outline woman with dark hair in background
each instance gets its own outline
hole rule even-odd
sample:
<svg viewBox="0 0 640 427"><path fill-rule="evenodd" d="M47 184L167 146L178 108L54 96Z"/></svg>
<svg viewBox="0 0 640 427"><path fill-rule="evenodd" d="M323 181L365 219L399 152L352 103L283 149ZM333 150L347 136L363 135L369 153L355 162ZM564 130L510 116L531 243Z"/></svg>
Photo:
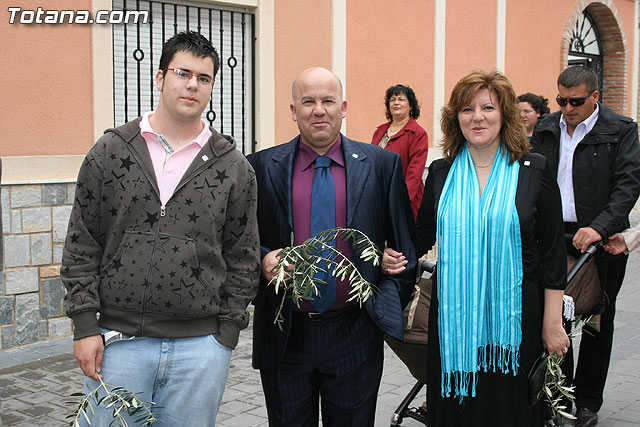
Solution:
<svg viewBox="0 0 640 427"><path fill-rule="evenodd" d="M541 116L550 113L550 110L548 106L548 99L532 93L526 93L519 96L518 98L522 121L526 129L526 136L530 139L532 136L536 123Z"/></svg>
<svg viewBox="0 0 640 427"><path fill-rule="evenodd" d="M387 89L385 96L386 117L389 121L379 126L372 137L372 143L388 150L398 153L401 157L406 182L411 203L411 207L415 218L421 203L424 187L422 180L427 158L428 146L428 136L426 132L416 121L420 114L420 109L414 92L410 87L403 85L396 85Z"/></svg>

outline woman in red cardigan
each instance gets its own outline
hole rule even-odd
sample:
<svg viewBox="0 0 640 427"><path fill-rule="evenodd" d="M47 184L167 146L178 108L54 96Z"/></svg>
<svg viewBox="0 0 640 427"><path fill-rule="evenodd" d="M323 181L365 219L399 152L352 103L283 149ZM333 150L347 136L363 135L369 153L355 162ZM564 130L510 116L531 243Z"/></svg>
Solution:
<svg viewBox="0 0 640 427"><path fill-rule="evenodd" d="M401 156L405 178L411 203L411 208L416 219L423 195L424 188L422 177L427 159L428 145L428 136L426 132L415 120L419 117L420 111L414 91L410 87L403 85L394 85L387 90L385 96L386 116L389 121L379 126L372 137L372 143L386 149L397 153Z"/></svg>

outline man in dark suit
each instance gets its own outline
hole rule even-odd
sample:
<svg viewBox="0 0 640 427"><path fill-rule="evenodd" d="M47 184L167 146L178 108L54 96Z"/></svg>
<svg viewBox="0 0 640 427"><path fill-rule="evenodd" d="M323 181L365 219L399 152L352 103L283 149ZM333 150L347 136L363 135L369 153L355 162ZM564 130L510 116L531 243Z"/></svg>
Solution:
<svg viewBox="0 0 640 427"><path fill-rule="evenodd" d="M293 83L291 111L301 133L290 142L261 151L249 157L258 181L258 214L261 243L262 275L259 291L255 300L253 364L261 373L270 426L309 426L318 424L318 405L321 397L323 426L373 426L377 394L382 373L383 355L383 332L402 340L402 311L414 283L416 263L413 219L399 155L371 145L353 141L340 134L342 120L346 115L347 103L343 100L341 82L335 74L323 68L312 68L302 72ZM380 248L386 243L408 255L407 271L392 277L384 274L379 267L362 261L354 249L338 240L336 246L377 289L375 296L367 300L362 308L356 303L347 301L350 288L348 280L321 289L321 296L311 301L303 301L298 308L287 299L283 308L284 320L281 331L274 319L283 297L269 283L281 248L304 242L310 236L318 217L336 226L357 229L363 232ZM331 188L331 200L320 209L314 208L314 198L318 197L316 176L322 168L328 169L333 185L323 181L324 189ZM328 158L326 165L320 165L322 158Z"/></svg>

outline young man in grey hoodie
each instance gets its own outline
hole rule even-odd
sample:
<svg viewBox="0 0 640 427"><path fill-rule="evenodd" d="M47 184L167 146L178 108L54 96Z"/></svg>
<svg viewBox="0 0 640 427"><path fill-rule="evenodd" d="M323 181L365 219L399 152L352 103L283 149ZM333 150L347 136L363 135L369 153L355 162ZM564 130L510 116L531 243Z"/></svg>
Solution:
<svg viewBox="0 0 640 427"><path fill-rule="evenodd" d="M115 129L108 129L86 156L80 171L64 251L61 276L66 288L65 309L74 324L74 353L85 376L85 392L97 387L99 375L107 383L139 394L141 400L156 403L156 417L167 425L214 425L228 374L231 351L237 344L239 332L248 325L249 317L246 307L256 294L259 274L259 249L256 213L256 182L253 169L238 150L232 137L220 134L200 118L209 101L219 64L218 54L208 40L198 33L188 31L174 36L164 44L155 83L161 94L157 109ZM113 408L97 411L95 425L107 425L112 418Z"/></svg>

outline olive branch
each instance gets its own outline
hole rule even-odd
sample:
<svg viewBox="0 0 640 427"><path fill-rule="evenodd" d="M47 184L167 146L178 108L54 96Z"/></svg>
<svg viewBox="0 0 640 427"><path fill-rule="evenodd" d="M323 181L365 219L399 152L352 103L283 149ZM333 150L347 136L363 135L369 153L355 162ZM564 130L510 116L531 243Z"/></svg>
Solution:
<svg viewBox="0 0 640 427"><path fill-rule="evenodd" d="M562 400L566 398L573 403L576 401L574 395L575 387L565 385L566 377L562 371L561 365L564 360L564 355L557 356L555 353L548 356L545 361L546 369L544 384L540 392L544 395L545 400L548 402L554 418L561 416L570 419L576 419L576 417L567 411L566 405L562 404ZM571 340L581 334L583 326L592 324L593 314L585 317L580 315L575 317L576 324L573 330L567 335Z"/></svg>
<svg viewBox="0 0 640 427"><path fill-rule="evenodd" d="M74 413L65 418L74 418L70 421L69 426L74 427L80 427L80 419L84 419L88 425L92 425L90 419L95 414L94 403L96 407L102 404L107 408L113 408L113 420L108 426L121 427L126 427L129 425L123 416L124 412L131 416L139 415L135 424L143 422L147 425L154 424L157 420L151 408L156 403L150 402L143 402L133 393L121 387L114 387L104 383L102 379L98 376L100 383L95 389L86 394L80 393L74 393L70 395L73 397L83 397ZM105 390L105 395L99 399L98 394L101 389ZM87 412L87 407L91 415Z"/></svg>
<svg viewBox="0 0 640 427"><path fill-rule="evenodd" d="M375 266L379 265L382 253L366 234L358 230L338 227L321 232L308 239L300 245L283 248L278 254L278 262L272 271L276 274L269 283L274 285L276 294L282 291L283 296L274 320L281 330L284 319L282 311L286 299L291 299L299 308L301 300L312 300L316 295L320 295L317 284L327 284L322 280L314 277L319 272L329 271L332 276L339 280L349 279L351 286L348 302L357 301L360 306L377 292L376 286L365 279L351 261L342 255L338 249L330 243L338 238L351 245L353 252L358 254L365 262L370 262Z"/></svg>

